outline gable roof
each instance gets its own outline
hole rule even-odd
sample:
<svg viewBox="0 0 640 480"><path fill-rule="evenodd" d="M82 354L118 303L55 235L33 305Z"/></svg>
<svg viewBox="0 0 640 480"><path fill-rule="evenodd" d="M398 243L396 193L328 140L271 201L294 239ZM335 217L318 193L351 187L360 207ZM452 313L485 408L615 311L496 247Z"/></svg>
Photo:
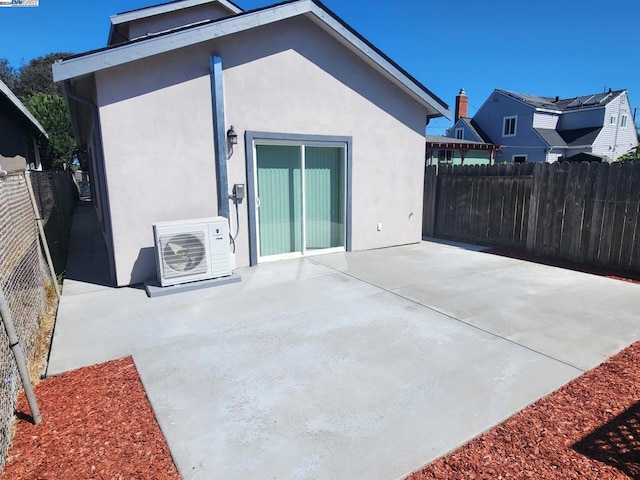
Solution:
<svg viewBox="0 0 640 480"><path fill-rule="evenodd" d="M114 25L137 20L175 11L182 9L201 5L209 3L217 3L228 9L230 13L235 14L243 12L243 9L228 0L174 0L165 3L131 10L119 13L111 16L111 23Z"/></svg>
<svg viewBox="0 0 640 480"><path fill-rule="evenodd" d="M2 80L0 80L0 98L10 103L23 119L42 135L48 139L48 135L42 126L38 121Z"/></svg>
<svg viewBox="0 0 640 480"><path fill-rule="evenodd" d="M496 89L496 91L513 98L538 109L546 109L564 112L586 108L601 107L605 106L620 95L627 91L621 90L614 91L610 90L606 92L562 99L558 97L544 97L504 90Z"/></svg>
<svg viewBox="0 0 640 480"><path fill-rule="evenodd" d="M602 127L587 127L589 128L584 128L569 130L563 130L558 132L569 147L575 147L588 145L592 145L602 130Z"/></svg>
<svg viewBox="0 0 640 480"><path fill-rule="evenodd" d="M243 9L228 0L173 0L168 2L151 6L130 10L110 16L111 24L107 45L111 45L114 41L117 26L121 24L168 13L182 9L193 7L210 3L216 3L227 9L231 15L237 14L243 12Z"/></svg>
<svg viewBox="0 0 640 480"><path fill-rule="evenodd" d="M492 143L490 138L486 134L480 127L475 120L468 118L460 118L465 124L470 131L480 140L485 143Z"/></svg>
<svg viewBox="0 0 640 480"><path fill-rule="evenodd" d="M567 145L565 141L561 136L558 131L554 129L538 128L534 128L535 132L551 147L566 147Z"/></svg>
<svg viewBox="0 0 640 480"><path fill-rule="evenodd" d="M588 127L586 128L568 130L559 130L539 128L533 128L536 132L550 147L577 147L592 146L603 127Z"/></svg>
<svg viewBox="0 0 640 480"><path fill-rule="evenodd" d="M436 96L401 67L373 45L317 0L289 0L278 4L237 14L233 16L175 29L66 58L53 64L53 75L56 82L92 74L98 71L140 59L241 32L291 18L302 16L309 18L379 72L415 99L429 111L428 117L443 116L450 119L451 115L448 105ZM181 0L187 2L192 0Z"/></svg>

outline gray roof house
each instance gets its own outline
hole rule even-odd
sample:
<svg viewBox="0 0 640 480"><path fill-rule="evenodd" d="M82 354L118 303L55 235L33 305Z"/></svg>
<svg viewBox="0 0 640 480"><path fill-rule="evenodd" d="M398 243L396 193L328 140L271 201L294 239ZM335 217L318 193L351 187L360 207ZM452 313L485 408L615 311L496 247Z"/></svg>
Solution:
<svg viewBox="0 0 640 480"><path fill-rule="evenodd" d="M455 99L455 107L454 128L449 130L445 136L426 136L426 165L442 164L463 165L474 165L493 164L496 156L500 151L501 146L494 144L475 121L467 117L468 107L468 97L462 88Z"/></svg>
<svg viewBox="0 0 640 480"><path fill-rule="evenodd" d="M7 172L18 171L27 169L38 170L42 169L39 146L44 141L48 141L48 135L42 126L4 82L0 79L0 170Z"/></svg>
<svg viewBox="0 0 640 480"><path fill-rule="evenodd" d="M247 12L227 0L180 0L112 16L108 44L104 48L63 59L53 65L54 80L64 84L78 143L89 151L95 205L109 253L113 285L121 286L143 282L156 277L153 223L219 216L229 219L237 266L251 266L260 262L332 251L359 250L420 242L425 148L424 129L430 118L450 115L449 106L317 0L294 0Z"/></svg>
<svg viewBox="0 0 640 480"><path fill-rule="evenodd" d="M542 161L553 162L561 159L584 158L615 160L639 144L626 89L563 99L557 97L543 97L496 89L484 103L472 119L460 117L448 133L449 137L483 141L502 145L497 161L520 162Z"/></svg>

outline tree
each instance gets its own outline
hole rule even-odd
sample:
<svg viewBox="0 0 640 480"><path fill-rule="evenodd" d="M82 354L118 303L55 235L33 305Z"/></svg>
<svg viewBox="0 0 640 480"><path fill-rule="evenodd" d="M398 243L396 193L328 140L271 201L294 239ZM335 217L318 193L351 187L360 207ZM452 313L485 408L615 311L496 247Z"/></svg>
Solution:
<svg viewBox="0 0 640 480"><path fill-rule="evenodd" d="M618 161L622 162L633 161L640 161L640 144L632 149L628 152L618 158Z"/></svg>
<svg viewBox="0 0 640 480"><path fill-rule="evenodd" d="M18 81L15 87L15 93L23 102L27 101L30 97L36 93L43 93L53 95L64 96L62 84L54 84L52 73L52 64L58 60L73 55L70 53L59 52L50 54L30 60L28 64L19 69Z"/></svg>
<svg viewBox="0 0 640 480"><path fill-rule="evenodd" d="M0 61L0 79L12 90L14 89L17 83L18 77L17 73L14 67L11 66L6 58L2 58Z"/></svg>
<svg viewBox="0 0 640 480"><path fill-rule="evenodd" d="M38 92L31 95L25 104L28 109L44 128L47 132L49 136L49 140L48 144L42 146L45 160L49 162L55 167L71 161L76 152L76 143L73 136L72 127L66 104L63 98L56 94L50 94Z"/></svg>

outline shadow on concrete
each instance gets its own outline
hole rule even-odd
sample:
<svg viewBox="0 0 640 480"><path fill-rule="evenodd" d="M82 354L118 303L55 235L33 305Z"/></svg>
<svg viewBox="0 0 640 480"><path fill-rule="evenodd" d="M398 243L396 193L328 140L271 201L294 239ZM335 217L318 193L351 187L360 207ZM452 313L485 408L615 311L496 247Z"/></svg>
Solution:
<svg viewBox="0 0 640 480"><path fill-rule="evenodd" d="M611 466L633 479L640 479L640 401L628 409L573 445L573 449L579 453L593 459Z"/></svg>
<svg viewBox="0 0 640 480"><path fill-rule="evenodd" d="M65 279L106 286L112 286L110 275L109 261L106 244L98 222L96 211L92 202L81 201L76 204L71 231L69 249Z"/></svg>

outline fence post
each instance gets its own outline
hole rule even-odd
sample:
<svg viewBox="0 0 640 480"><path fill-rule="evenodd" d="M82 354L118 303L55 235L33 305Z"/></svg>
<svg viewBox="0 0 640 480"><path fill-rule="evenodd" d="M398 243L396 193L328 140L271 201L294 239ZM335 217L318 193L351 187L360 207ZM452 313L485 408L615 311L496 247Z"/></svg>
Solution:
<svg viewBox="0 0 640 480"><path fill-rule="evenodd" d="M533 169L532 186L529 204L528 221L526 239L526 252L531 253L535 252L538 215L541 191L541 186L543 178L543 170L547 165L540 162L534 165Z"/></svg>
<svg viewBox="0 0 640 480"><path fill-rule="evenodd" d="M45 256L51 275L55 291L58 299L60 298L61 294L57 279L48 244L44 231L42 220L32 187L31 180L31 175L29 171L25 172L25 176L27 187L31 201L33 207L40 238Z"/></svg>
<svg viewBox="0 0 640 480"><path fill-rule="evenodd" d="M435 216L437 187L437 167L434 165L430 166L426 166L425 171L423 193L423 209L422 232L422 237L433 237L435 228Z"/></svg>
<svg viewBox="0 0 640 480"><path fill-rule="evenodd" d="M0 315L9 341L10 347L13 352L25 393L31 411L34 424L41 423L41 416L28 372L23 352L17 336L15 328L3 290L0 287Z"/></svg>

